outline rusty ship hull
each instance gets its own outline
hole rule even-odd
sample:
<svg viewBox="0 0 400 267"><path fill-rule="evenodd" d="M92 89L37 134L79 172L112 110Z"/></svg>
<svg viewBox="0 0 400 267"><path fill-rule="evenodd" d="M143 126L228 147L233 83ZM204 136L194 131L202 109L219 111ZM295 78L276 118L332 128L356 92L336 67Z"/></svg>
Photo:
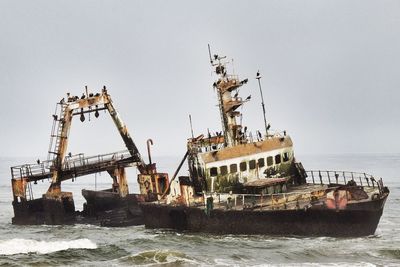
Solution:
<svg viewBox="0 0 400 267"><path fill-rule="evenodd" d="M116 227L138 225L143 225L143 220L142 213L138 203L145 201L144 196L139 194L129 194L122 198L116 193L109 190L96 191L90 190L82 190L82 194L86 200L82 214L83 216L77 217L77 222L82 223L87 223L110 227Z"/></svg>
<svg viewBox="0 0 400 267"><path fill-rule="evenodd" d="M144 215L144 221L146 228L158 228L171 229L179 231L200 232L219 234L240 234L253 235L257 234L274 235L325 236L335 236L352 237L373 235L375 232L382 214L387 194L381 198L361 203L349 204L345 210L336 210L314 207L308 209L290 210L267 210L263 211L241 210L233 210L215 209L207 213L203 207L176 206L153 203L144 203L140 204Z"/></svg>
<svg viewBox="0 0 400 267"><path fill-rule="evenodd" d="M86 200L83 211L76 211L72 194L66 194L60 199L50 198L46 196L29 201L17 202L13 201L14 215L12 219L12 223L18 225L39 225L43 224L52 225L75 224L77 223L84 224L91 224L100 226L115 227L138 225L144 224L141 210L138 204L141 201L145 201L143 196L139 194L130 194L123 198L116 193L104 191L100 191L82 190L82 193Z"/></svg>
<svg viewBox="0 0 400 267"><path fill-rule="evenodd" d="M239 97L239 88L248 82L248 79L240 80L238 75L228 73L227 66L232 63L223 56L216 55L212 57L209 49L211 64L217 76L217 80L212 84L217 95L222 131L212 133L207 128L207 135L201 135L195 138L192 129L192 137L187 140L187 152L189 175L179 177L179 194L162 197L156 202L139 204L143 212L145 227L150 228L166 228L184 231L220 234L248 234L326 236L363 236L375 234L389 191L382 179L362 172L319 170L305 170L301 162L296 159L291 138L286 131L272 131L267 123L259 71L256 76L261 96L265 131L252 133L242 122L243 115L238 109L250 100L251 94L246 98Z"/></svg>

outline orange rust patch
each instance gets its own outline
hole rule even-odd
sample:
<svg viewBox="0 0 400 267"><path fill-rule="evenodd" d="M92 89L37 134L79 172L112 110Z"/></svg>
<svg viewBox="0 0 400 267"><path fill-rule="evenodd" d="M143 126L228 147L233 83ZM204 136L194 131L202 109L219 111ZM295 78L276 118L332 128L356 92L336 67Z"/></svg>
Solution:
<svg viewBox="0 0 400 267"><path fill-rule="evenodd" d="M25 198L26 197L25 194L26 190L27 180L26 178L21 178L23 179L12 179L12 186L14 197L21 197Z"/></svg>

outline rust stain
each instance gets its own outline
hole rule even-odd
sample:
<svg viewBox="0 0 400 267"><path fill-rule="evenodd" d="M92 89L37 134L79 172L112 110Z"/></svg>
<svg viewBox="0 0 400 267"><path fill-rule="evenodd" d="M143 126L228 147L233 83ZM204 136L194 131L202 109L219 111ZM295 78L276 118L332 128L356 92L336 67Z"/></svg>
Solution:
<svg viewBox="0 0 400 267"><path fill-rule="evenodd" d="M26 197L26 189L28 180L27 178L23 178L21 179L12 179L12 188L14 196L15 197L20 197L25 199Z"/></svg>

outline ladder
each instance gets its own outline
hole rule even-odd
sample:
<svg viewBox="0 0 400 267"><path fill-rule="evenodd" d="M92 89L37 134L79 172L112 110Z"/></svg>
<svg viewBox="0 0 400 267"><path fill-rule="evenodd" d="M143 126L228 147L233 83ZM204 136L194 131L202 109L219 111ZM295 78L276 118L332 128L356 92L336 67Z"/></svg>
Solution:
<svg viewBox="0 0 400 267"><path fill-rule="evenodd" d="M67 137L62 134L63 130L65 121L64 118L64 113L67 106L67 104L61 102L56 104L55 113L54 111L53 118L53 123L50 138L47 161L55 167L57 163L56 161L59 155L59 147L63 138ZM50 167L52 166L47 166Z"/></svg>

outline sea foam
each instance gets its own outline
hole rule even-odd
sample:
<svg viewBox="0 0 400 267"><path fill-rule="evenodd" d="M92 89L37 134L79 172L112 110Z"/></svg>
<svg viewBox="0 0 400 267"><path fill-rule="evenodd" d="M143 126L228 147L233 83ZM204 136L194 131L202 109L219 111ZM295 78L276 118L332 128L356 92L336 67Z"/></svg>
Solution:
<svg viewBox="0 0 400 267"><path fill-rule="evenodd" d="M71 249L96 249L97 245L89 239L84 239L53 241L40 241L28 239L10 239L8 240L0 240L0 255L4 255L23 254L31 253L46 254L58 251L66 250Z"/></svg>

